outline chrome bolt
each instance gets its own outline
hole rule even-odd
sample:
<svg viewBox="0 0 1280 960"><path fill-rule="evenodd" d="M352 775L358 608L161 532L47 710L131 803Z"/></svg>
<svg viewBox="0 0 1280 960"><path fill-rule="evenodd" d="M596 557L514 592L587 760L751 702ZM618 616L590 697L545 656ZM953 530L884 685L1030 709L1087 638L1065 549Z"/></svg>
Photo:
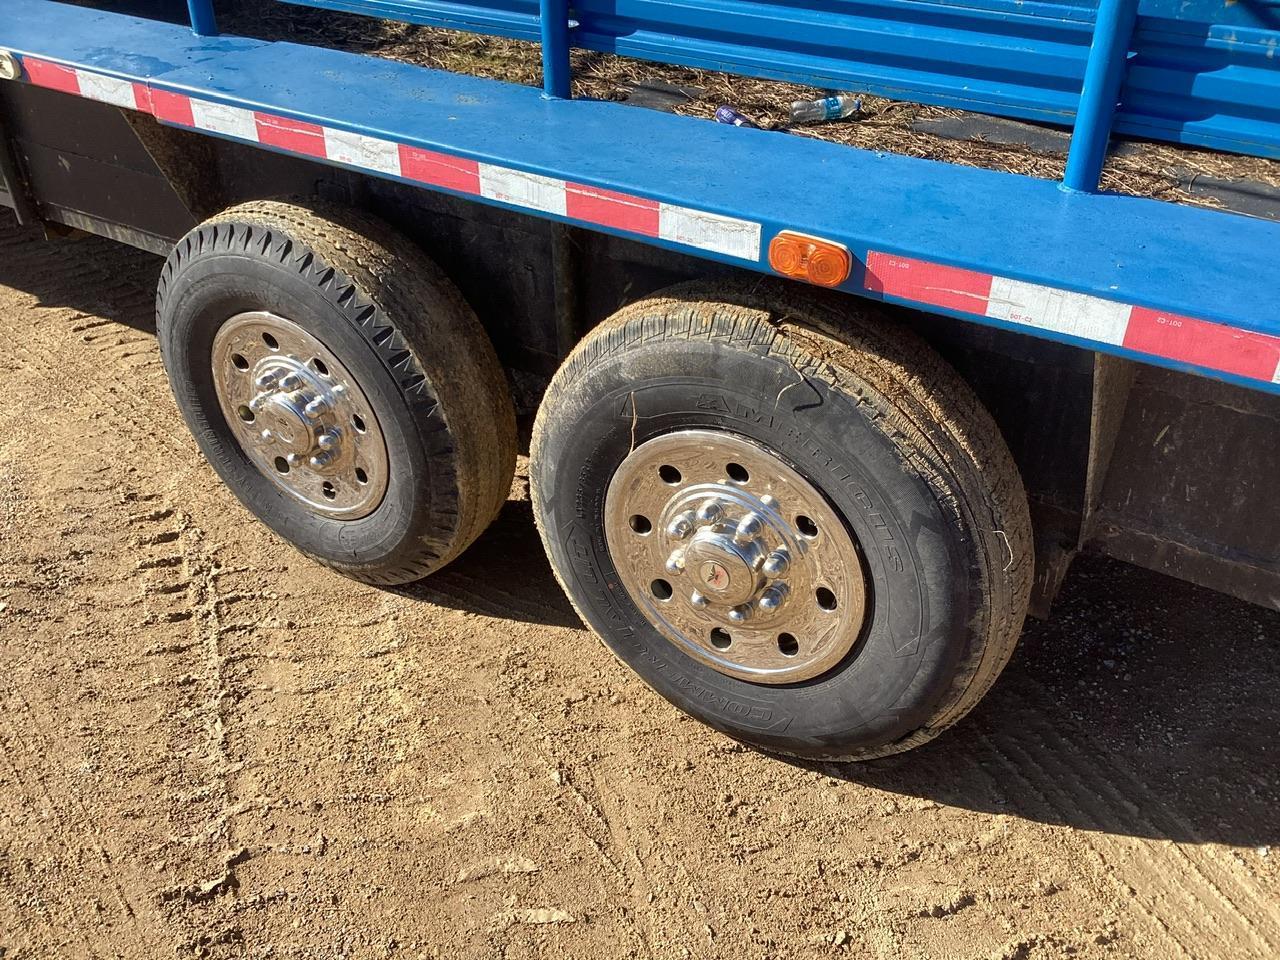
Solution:
<svg viewBox="0 0 1280 960"><path fill-rule="evenodd" d="M730 620L736 623L742 623L750 619L753 610L749 604L742 604L733 608L727 613Z"/></svg>
<svg viewBox="0 0 1280 960"><path fill-rule="evenodd" d="M777 502L775 497L770 494L765 494L760 499L760 501L763 505L771 507Z"/></svg>
<svg viewBox="0 0 1280 960"><path fill-rule="evenodd" d="M781 606L787 595L787 591L784 585L779 584L773 586L765 591L758 602L760 609L766 613L770 613L776 610Z"/></svg>
<svg viewBox="0 0 1280 960"><path fill-rule="evenodd" d="M666 561L665 568L668 572L674 575L679 575L684 571L685 565L683 551L679 550L674 550Z"/></svg>
<svg viewBox="0 0 1280 960"><path fill-rule="evenodd" d="M302 457L296 453L291 453L286 456L286 461L290 467L297 467L301 465L302 461Z"/></svg>
<svg viewBox="0 0 1280 960"><path fill-rule="evenodd" d="M316 397L307 403L304 409L304 412L308 419L316 420L330 409L328 402L322 397Z"/></svg>
<svg viewBox="0 0 1280 960"><path fill-rule="evenodd" d="M693 522L691 517L687 514L682 514L671 521L667 529L668 535L675 539L682 540L689 536L693 529Z"/></svg>
<svg viewBox="0 0 1280 960"><path fill-rule="evenodd" d="M762 570L767 576L774 577L779 577L785 574L789 566L789 557L786 551L782 550L778 550L766 557L762 565Z"/></svg>
<svg viewBox="0 0 1280 960"><path fill-rule="evenodd" d="M320 469L328 465L332 462L333 458L332 454L325 452L321 452L311 457L308 464L314 469Z"/></svg>
<svg viewBox="0 0 1280 960"><path fill-rule="evenodd" d="M340 397L346 393L348 388L343 384L339 383L334 385L330 388L332 394L336 397Z"/></svg>
<svg viewBox="0 0 1280 960"><path fill-rule="evenodd" d="M260 436L263 441L269 443L274 439L274 435L270 429L262 429Z"/></svg>
<svg viewBox="0 0 1280 960"><path fill-rule="evenodd" d="M280 387L286 391L292 391L298 389L302 384L302 380L300 376L293 372L288 372L280 381Z"/></svg>
<svg viewBox="0 0 1280 960"><path fill-rule="evenodd" d="M714 522L721 516L723 511L719 502L714 499L708 499L701 504L697 512L697 519L702 522L707 523Z"/></svg>
<svg viewBox="0 0 1280 960"><path fill-rule="evenodd" d="M331 429L319 435L317 439L317 443L321 450L329 451L337 447L340 437L337 430Z"/></svg>
<svg viewBox="0 0 1280 960"><path fill-rule="evenodd" d="M704 595L697 591L693 591L690 596L690 603L694 606L700 608L707 607L709 600Z"/></svg>
<svg viewBox="0 0 1280 960"><path fill-rule="evenodd" d="M266 399L264 395L259 394L252 398L249 404L250 410L259 414L265 405Z"/></svg>
<svg viewBox="0 0 1280 960"><path fill-rule="evenodd" d="M735 539L741 542L752 540L760 534L763 524L758 514L752 512L743 517L739 522L734 535Z"/></svg>
<svg viewBox="0 0 1280 960"><path fill-rule="evenodd" d="M256 387L260 390L269 390L275 387L280 377L279 371L275 370L268 370L259 375L255 381Z"/></svg>

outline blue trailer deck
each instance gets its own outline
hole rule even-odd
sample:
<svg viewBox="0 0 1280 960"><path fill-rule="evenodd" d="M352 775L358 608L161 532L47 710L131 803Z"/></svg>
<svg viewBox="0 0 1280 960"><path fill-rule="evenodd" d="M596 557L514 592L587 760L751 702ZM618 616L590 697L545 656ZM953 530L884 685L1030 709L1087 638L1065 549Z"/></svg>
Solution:
<svg viewBox="0 0 1280 960"><path fill-rule="evenodd" d="M193 34L189 27L34 0L16 0L0 12L0 45L22 60L24 81L150 113L160 121L518 210L765 272L771 243L786 231L830 240L848 249L854 266L841 288L853 294L902 303L1280 393L1280 224L1133 197L1065 190L1053 182L838 146L766 131L732 128L607 102L548 98L536 89L307 46Z"/></svg>

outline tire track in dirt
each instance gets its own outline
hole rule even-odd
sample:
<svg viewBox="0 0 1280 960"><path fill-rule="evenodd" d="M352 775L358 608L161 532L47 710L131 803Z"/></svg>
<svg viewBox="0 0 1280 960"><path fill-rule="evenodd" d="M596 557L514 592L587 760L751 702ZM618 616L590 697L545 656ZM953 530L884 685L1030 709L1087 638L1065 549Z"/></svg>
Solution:
<svg viewBox="0 0 1280 960"><path fill-rule="evenodd" d="M1007 775L1000 783L1009 792L1038 800L1047 808L1056 812L1065 822L1068 815L1083 812L1076 792L1064 788L1051 763L1041 765L1039 752L1033 755L1023 750L1020 741L999 743L999 735L982 734L981 738L984 745ZM1117 875L1115 861L1090 840L1074 832L1067 844L1083 849L1084 859L1092 862L1096 877L1112 888L1122 901L1129 901L1132 888ZM1140 903L1138 918L1147 931L1161 946L1152 956L1177 956L1190 959L1193 955L1159 915ZM1096 821L1090 821L1089 828L1101 829Z"/></svg>
<svg viewBox="0 0 1280 960"><path fill-rule="evenodd" d="M147 333L154 325L154 274L158 274L159 260L105 241L90 238L77 243L39 242L32 231L0 231L0 285L10 276L20 277L27 302L24 310L8 310L0 315L0 332L16 360L40 371L44 382L92 399L95 410L109 410L124 423L143 448L159 441L168 454L189 458L194 448L173 411L154 337ZM118 371L124 365L143 378L102 377L103 371ZM89 350L68 349L69 343L83 342ZM156 417L169 422L157 429Z"/></svg>
<svg viewBox="0 0 1280 960"><path fill-rule="evenodd" d="M1280 954L1280 930L1275 903L1266 902L1217 855L1212 845L1131 837L1196 836L1192 826L1174 815L1159 797L1107 759L1105 749L1069 727L1051 725L1042 718L1051 711L1047 693L1037 685L1017 691L1002 690L1003 697L1020 700L1016 729L988 734L984 740L1024 791L1042 799L1067 823L1087 822L1090 829L1076 832L1076 839L1090 848L1107 875L1168 947L1187 957L1207 957L1211 942L1226 947L1225 956L1268 960ZM1036 786L1018 770L1036 771ZM1205 937L1207 928L1215 931L1213 941Z"/></svg>
<svg viewBox="0 0 1280 960"><path fill-rule="evenodd" d="M62 902L44 917L50 930L73 929L80 938L85 956L154 955L168 951L154 900L132 888L137 871L120 862L115 842L97 839L102 833L91 826L101 819L97 811L100 798L93 781L73 780L65 763L70 759L46 720L41 719L51 706L32 704L6 670L0 674L0 739L5 757L31 814L29 821L43 823L40 863L74 864L80 887L78 900L88 900L93 906L91 913L77 908L73 899ZM126 553L103 546L104 559L146 569L145 554L154 545L144 540L130 544ZM106 665L91 660L80 669L88 671L89 687L108 691L119 686ZM19 767L12 757L41 758ZM108 496L116 492L106 487L88 492ZM139 628L157 621L145 616ZM128 583L133 574L126 572L118 577ZM165 538L158 538L159 546L170 542ZM143 560L133 561L138 552L144 555ZM22 719L21 727L9 719Z"/></svg>
<svg viewBox="0 0 1280 960"><path fill-rule="evenodd" d="M599 882L613 891L616 898L631 903L631 909L620 916L622 925L631 935L634 942L632 953L651 958L657 956L654 943L656 932L636 917L645 915L643 908L651 887L644 865L636 855L633 845L626 843L626 829L620 830L604 808L598 782L588 769L581 779L552 748L549 756L541 757L568 801L557 803L612 878L612 882L601 878ZM535 726L546 727L536 719L539 707L519 688L512 686L509 693L521 702L521 711Z"/></svg>
<svg viewBox="0 0 1280 960"><path fill-rule="evenodd" d="M122 496L129 508L128 569L116 577L122 586L137 585L123 606L135 610L139 656L151 664L153 689L169 689L183 701L200 692L183 710L197 719L206 744L199 758L207 780L193 791L193 813L209 812L199 826L181 831L156 850L177 855L168 886L151 891L152 934L168 928L178 939L170 946L154 940L115 944L108 954L201 953L212 943L242 939L220 909L206 909L217 895L234 884L233 869L241 853L230 845L227 811L233 808L227 777L225 704L231 696L226 678L217 565L202 546L202 536L168 493L128 490ZM11 354L41 385L71 384L78 404L94 410L91 430L134 437L133 446L162 462L179 460L182 470L160 474L152 481L179 487L197 463L193 447L170 400L154 337L147 333L153 321L156 261L115 245L87 239L80 244L43 243L7 230L0 240L0 275L21 275L27 309L0 312L0 334L11 347ZM188 737L173 732L168 746L179 755L189 752ZM69 795L71 785L61 784L47 794ZM193 654L202 669L193 675ZM153 914L162 907L167 923Z"/></svg>
<svg viewBox="0 0 1280 960"><path fill-rule="evenodd" d="M26 775L13 758L30 756L47 757L55 754L52 745L39 726L24 733L7 720L11 716L34 722L35 713L31 705L12 684L6 681L0 687L0 715L6 718L0 727L0 749L15 786L5 792L25 808L27 824L39 823L42 845L60 864L73 863L81 884L108 893L107 902L115 903L138 935L137 939L119 941L123 946L153 947L141 933L144 926L137 921L137 913L122 889L110 876L110 859L100 845L96 845L92 855L86 856L82 828L63 812L67 796L74 795L65 781L41 765L26 765ZM10 902L17 903L24 899L37 909L48 928L74 931L86 957L110 956L110 952L101 952L96 934L103 919L99 910L92 918L69 904L50 904L40 899L23 898L17 889L10 894ZM0 883L10 878L9 870L0 871Z"/></svg>

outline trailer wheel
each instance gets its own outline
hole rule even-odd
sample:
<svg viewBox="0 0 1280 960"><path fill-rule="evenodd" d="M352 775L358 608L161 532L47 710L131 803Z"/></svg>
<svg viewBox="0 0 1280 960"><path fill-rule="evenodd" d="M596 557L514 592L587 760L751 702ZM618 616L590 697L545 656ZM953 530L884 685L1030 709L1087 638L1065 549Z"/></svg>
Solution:
<svg viewBox="0 0 1280 960"><path fill-rule="evenodd" d="M242 503L274 531L316 559L357 580L379 584L404 583L425 576L452 560L488 525L508 496L515 460L515 418L503 371L479 322L449 280L407 240L382 223L342 208L255 201L235 207L194 229L177 244L164 266L157 296L157 325L162 355L178 405L205 456Z"/></svg>
<svg viewBox="0 0 1280 960"><path fill-rule="evenodd" d="M992 419L953 370L922 341L880 319L866 306L766 283L748 293L731 286L685 285L627 307L580 342L551 383L536 420L530 470L535 514L554 569L579 612L618 656L674 705L732 736L775 752L817 759L865 759L911 748L936 736L974 707L1008 661L1023 624L1032 573L1031 532L1025 496L1015 465Z"/></svg>

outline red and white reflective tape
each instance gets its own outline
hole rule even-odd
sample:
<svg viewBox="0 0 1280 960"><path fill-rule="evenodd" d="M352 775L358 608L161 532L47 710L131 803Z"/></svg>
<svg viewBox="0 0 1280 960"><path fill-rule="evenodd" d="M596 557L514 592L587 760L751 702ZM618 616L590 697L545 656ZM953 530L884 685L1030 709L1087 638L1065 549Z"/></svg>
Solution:
<svg viewBox="0 0 1280 960"><path fill-rule="evenodd" d="M1280 384L1280 338L1212 322L1098 298L1092 296L872 250L867 256L865 284L867 290L906 300L1124 348L1254 380Z"/></svg>
<svg viewBox="0 0 1280 960"><path fill-rule="evenodd" d="M480 197L513 207L548 213L755 263L760 261L762 228L760 223L471 160L351 132L191 97L112 77L26 57L22 61L32 84L149 113L165 122Z"/></svg>
<svg viewBox="0 0 1280 960"><path fill-rule="evenodd" d="M28 78L32 84L111 104L129 109L150 112L150 100L148 87L144 84L26 57L23 62Z"/></svg>

